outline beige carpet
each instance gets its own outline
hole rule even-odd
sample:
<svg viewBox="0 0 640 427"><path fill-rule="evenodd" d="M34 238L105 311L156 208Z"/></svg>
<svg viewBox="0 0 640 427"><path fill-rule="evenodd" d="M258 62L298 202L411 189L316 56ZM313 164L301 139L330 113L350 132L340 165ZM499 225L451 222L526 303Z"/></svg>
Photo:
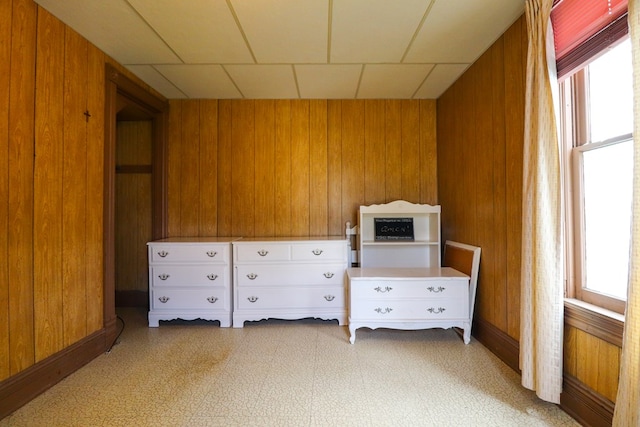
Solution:
<svg viewBox="0 0 640 427"><path fill-rule="evenodd" d="M160 328L147 328L145 311L135 309L118 310L126 325L117 345L107 354L101 356L10 416L0 421L0 426L374 426L574 426L579 425L556 406L541 401L519 385L520 377L474 339L466 346L453 330L400 331L359 329L354 346L348 343L348 330L334 322L316 320L247 322L243 329L219 328L216 322L161 322Z"/></svg>

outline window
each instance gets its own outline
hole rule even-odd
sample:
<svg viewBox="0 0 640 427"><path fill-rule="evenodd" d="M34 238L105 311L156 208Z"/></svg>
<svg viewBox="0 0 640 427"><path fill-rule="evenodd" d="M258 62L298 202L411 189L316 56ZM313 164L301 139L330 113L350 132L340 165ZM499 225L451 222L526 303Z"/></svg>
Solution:
<svg viewBox="0 0 640 427"><path fill-rule="evenodd" d="M625 38L564 80L561 84L563 137L566 149L565 169L568 209L567 222L569 256L568 296L576 298L620 313L624 313L628 275L633 169L633 98L631 48L629 39Z"/></svg>

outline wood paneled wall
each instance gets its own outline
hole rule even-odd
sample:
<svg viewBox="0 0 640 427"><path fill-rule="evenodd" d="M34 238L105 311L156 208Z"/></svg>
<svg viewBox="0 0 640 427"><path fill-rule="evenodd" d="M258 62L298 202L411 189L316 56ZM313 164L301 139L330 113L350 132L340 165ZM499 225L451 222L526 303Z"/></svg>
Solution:
<svg viewBox="0 0 640 427"><path fill-rule="evenodd" d="M346 221L356 224L357 206L403 199L416 203L437 204L436 112L434 100L413 101L377 100L175 100L170 102L169 147L169 236L305 236L344 235Z"/></svg>
<svg viewBox="0 0 640 427"><path fill-rule="evenodd" d="M482 247L476 317L517 342L519 338L522 188L523 139L526 59L527 46L526 22L523 16L479 58L477 62L450 88L437 100L438 164L438 189L442 213L443 239L453 239ZM588 389L614 401L619 367L619 348L576 327L566 327L565 336L564 365L565 373L574 377Z"/></svg>

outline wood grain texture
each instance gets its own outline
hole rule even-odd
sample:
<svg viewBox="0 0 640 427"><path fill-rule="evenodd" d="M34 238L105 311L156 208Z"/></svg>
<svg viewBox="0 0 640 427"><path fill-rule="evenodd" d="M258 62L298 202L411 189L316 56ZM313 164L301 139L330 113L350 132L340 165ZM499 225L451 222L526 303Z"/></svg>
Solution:
<svg viewBox="0 0 640 427"><path fill-rule="evenodd" d="M255 105L253 100L232 101L232 117L231 130L233 138L233 147L231 161L233 167L232 174L232 185L231 190L233 195L232 206L232 235L251 237L255 236L255 136Z"/></svg>
<svg viewBox="0 0 640 427"><path fill-rule="evenodd" d="M436 100L421 100L420 103L420 197L420 203L424 203L434 205L438 204L437 171L437 125Z"/></svg>
<svg viewBox="0 0 640 427"><path fill-rule="evenodd" d="M217 235L217 191L211 191L217 189L218 157L218 132L217 111L218 105L216 100L200 100L200 143L199 168L200 172L199 181L199 219L198 236L213 236Z"/></svg>
<svg viewBox="0 0 640 427"><path fill-rule="evenodd" d="M44 10L38 14L37 62L36 68L35 137L36 153L34 171L34 241L39 242L34 247L34 309L35 361L40 361L60 350L64 347L64 340L62 278L62 208L63 196L62 192L63 126L63 100L65 28L61 22Z"/></svg>
<svg viewBox="0 0 640 427"><path fill-rule="evenodd" d="M342 223L349 221L353 224L357 224L357 214L359 206L364 203L364 111L365 101L357 100L344 100L342 103Z"/></svg>
<svg viewBox="0 0 640 427"><path fill-rule="evenodd" d="M274 202L275 190L275 173L276 167L274 151L275 147L275 100L255 103L255 210L256 214L255 221L255 235L260 236L272 236L275 232L275 213L276 207Z"/></svg>
<svg viewBox="0 0 640 427"><path fill-rule="evenodd" d="M198 207L200 198L199 185L200 167L200 105L199 101L182 104L181 126L182 128L182 139L183 143L181 147L180 158L180 163L182 171L181 176L180 204L181 208L180 219L180 234L184 236L197 236L199 224L199 211Z"/></svg>
<svg viewBox="0 0 640 427"><path fill-rule="evenodd" d="M292 219L291 196L291 173L293 165L291 163L291 100L276 100L275 130L276 137L275 148L276 180L275 195L275 236L289 236L292 232L291 225Z"/></svg>
<svg viewBox="0 0 640 427"><path fill-rule="evenodd" d="M325 236L329 234L328 229L328 177L327 104L327 100L311 100L309 107L309 157L310 161L309 170L309 235L314 236Z"/></svg>
<svg viewBox="0 0 640 427"><path fill-rule="evenodd" d="M14 0L12 5L9 109L8 177L8 230L7 234L9 299L9 362L10 374L15 374L32 365L35 357L34 340L33 283L33 206L34 126L36 36L36 5L30 0Z"/></svg>
<svg viewBox="0 0 640 427"><path fill-rule="evenodd" d="M228 237L232 236L232 201L234 196L231 191L232 187L232 170L231 157L234 149L231 129L230 125L232 118L232 105L230 100L220 100L218 106L218 153L217 196L218 204L217 208L218 226L218 235Z"/></svg>
<svg viewBox="0 0 640 427"><path fill-rule="evenodd" d="M401 105L402 110L401 133L401 148L400 155L402 172L401 176L402 188L402 200L420 200L420 124L419 101L415 100L402 100Z"/></svg>
<svg viewBox="0 0 640 427"><path fill-rule="evenodd" d="M182 107L185 101L179 100L171 100L169 104L168 157L167 173L168 201L168 237L181 236L180 226L181 216L181 183L182 168L180 160L182 144Z"/></svg>
<svg viewBox="0 0 640 427"><path fill-rule="evenodd" d="M401 149L402 127L401 129L402 117L401 101L397 100L385 100L385 152L386 160L385 175L385 191L386 201L402 200L402 159L397 154Z"/></svg>
<svg viewBox="0 0 640 427"><path fill-rule="evenodd" d="M0 200L9 200L9 182L8 178L9 168L9 104L11 65L12 0L0 2L0 20L4 23L0 27ZM8 230L9 208L8 203L0 203L0 382L10 376L10 364L9 283L8 262L9 258L8 243Z"/></svg>
<svg viewBox="0 0 640 427"><path fill-rule="evenodd" d="M330 100L327 103L327 175L328 197L327 201L328 219L328 235L342 235L345 231L345 225L342 221L342 212L341 208L342 190L342 106L340 101ZM357 225L352 222L352 226Z"/></svg>
<svg viewBox="0 0 640 427"><path fill-rule="evenodd" d="M384 203L385 197L385 186L379 184L385 182L385 176L386 170L385 166L386 159L385 118L385 100L372 100L365 103L365 119L364 182L364 205Z"/></svg>
<svg viewBox="0 0 640 427"><path fill-rule="evenodd" d="M308 236L310 216L309 209L310 205L309 201L310 197L310 166L309 143L309 100L294 100L291 105L291 211L292 219L290 232L292 236Z"/></svg>

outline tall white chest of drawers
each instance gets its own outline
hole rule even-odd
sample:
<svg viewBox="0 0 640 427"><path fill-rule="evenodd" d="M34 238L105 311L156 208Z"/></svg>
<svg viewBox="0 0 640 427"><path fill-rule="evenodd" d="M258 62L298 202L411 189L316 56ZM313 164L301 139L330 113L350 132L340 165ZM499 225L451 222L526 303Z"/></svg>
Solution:
<svg viewBox="0 0 640 427"><path fill-rule="evenodd" d="M463 338L466 345L470 342L471 320L469 277L454 269L446 267L432 268L348 268L349 292L349 318L350 342L354 344L357 329L362 327L416 330L417 329L458 327L464 329Z"/></svg>
<svg viewBox="0 0 640 427"><path fill-rule="evenodd" d="M159 320L172 320L176 319L191 320L199 319L220 321L221 327L230 327L232 320L231 277L231 238L195 238L169 238L148 243L150 310L148 314L149 327L159 327Z"/></svg>
<svg viewBox="0 0 640 427"><path fill-rule="evenodd" d="M341 326L346 323L346 275L348 248L348 242L344 237L304 238L283 237L283 238L263 238L243 239L233 242L233 291L234 295L233 326L237 328L243 327L245 321L255 321L269 318L288 319L300 319L310 317L325 319L337 319Z"/></svg>

